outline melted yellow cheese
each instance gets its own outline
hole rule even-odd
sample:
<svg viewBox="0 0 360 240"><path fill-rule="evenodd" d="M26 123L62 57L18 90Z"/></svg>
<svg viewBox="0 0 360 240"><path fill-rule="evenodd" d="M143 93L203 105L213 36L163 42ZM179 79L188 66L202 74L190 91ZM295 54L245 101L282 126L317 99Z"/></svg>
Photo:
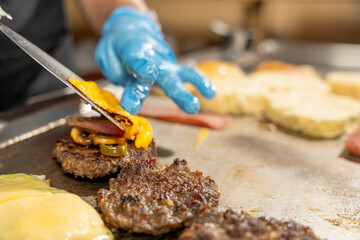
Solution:
<svg viewBox="0 0 360 240"><path fill-rule="evenodd" d="M152 128L150 124L147 120L143 118L138 116L134 116L130 114L121 108L119 100L110 92L102 89L98 87L96 83L92 81L80 81L70 77L69 82L85 95L99 107L108 112L115 115L115 119L124 127L125 133L125 138L132 140L136 139L135 140L135 146L138 148L142 147L144 148L148 147L152 140L153 136L153 132Z"/></svg>
<svg viewBox="0 0 360 240"><path fill-rule="evenodd" d="M203 140L205 139L209 132L209 129L207 128L201 128L198 134L196 141L194 145L194 148L198 148L198 147Z"/></svg>
<svg viewBox="0 0 360 240"><path fill-rule="evenodd" d="M59 189L50 187L47 182L36 177L25 174L11 174L7 175L0 175L0 239L58 239L97 240L114 239L110 230L106 228L98 212L78 196Z"/></svg>

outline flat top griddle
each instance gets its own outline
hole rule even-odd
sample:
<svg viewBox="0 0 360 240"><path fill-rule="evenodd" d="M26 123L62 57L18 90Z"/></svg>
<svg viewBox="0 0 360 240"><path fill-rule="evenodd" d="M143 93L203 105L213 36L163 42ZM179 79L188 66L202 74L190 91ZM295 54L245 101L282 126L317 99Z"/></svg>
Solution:
<svg viewBox="0 0 360 240"><path fill-rule="evenodd" d="M255 216L268 216L285 220L291 219L312 228L319 237L330 239L360 239L360 164L348 160L342 157L344 150L343 138L325 140L309 139L283 130L271 131L265 128L260 117L239 116L234 119L224 131L211 130L202 142L195 149L194 145L201 128L192 126L149 119L154 129L154 136L157 143L160 163L169 164L177 157L186 159L191 170L199 170L210 176L218 183L221 191L220 208L249 211ZM59 166L51 156L57 139L68 134L70 129L68 126L59 124L38 135L35 134L27 139L8 146L0 150L0 174L16 173L20 172L46 175L51 181L51 185L79 195L96 208L95 196L98 189L108 186L109 177L93 180L87 180L64 174ZM77 107L78 99L70 99L50 107L51 111L62 109L63 105ZM146 103L157 105L173 105L166 100L151 96ZM127 239L157 239L149 236L133 235L123 233L115 233L120 237ZM163 239L176 239L177 233L160 238ZM20 120L15 116L8 121L13 123Z"/></svg>

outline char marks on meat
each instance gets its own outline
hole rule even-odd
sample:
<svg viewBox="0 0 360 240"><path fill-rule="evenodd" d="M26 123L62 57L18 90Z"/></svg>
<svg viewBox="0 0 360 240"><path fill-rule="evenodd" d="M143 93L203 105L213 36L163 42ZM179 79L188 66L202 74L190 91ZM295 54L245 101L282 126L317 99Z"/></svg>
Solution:
<svg viewBox="0 0 360 240"><path fill-rule="evenodd" d="M146 161L156 156L156 149L154 141L145 149L143 148L136 148L133 141L128 141L127 149L128 151L126 155L119 157L111 157L100 154L98 147L92 146L84 146L74 143L70 136L57 140L56 147L53 152L53 158L57 160L61 165L64 172L74 174L72 175L89 178L102 177L117 172L131 161Z"/></svg>
<svg viewBox="0 0 360 240"><path fill-rule="evenodd" d="M181 240L232 240L236 239L249 240L314 240L319 239L314 234L310 228L301 225L292 221L281 221L271 218L264 217L256 218L251 216L245 212L237 213L231 210L221 211L214 208L207 211L199 217L194 220L189 228L185 229L178 239Z"/></svg>
<svg viewBox="0 0 360 240"><path fill-rule="evenodd" d="M219 189L215 182L209 177L204 177L200 171L191 172L187 166L187 161L177 159L169 166L159 166L155 159L144 162L136 162L129 164L121 170L117 178L110 179L109 190L104 189L100 189L97 195L98 205L104 220L113 228L120 229L131 232L158 235L166 233L179 228L189 223L191 219L197 216L207 209L217 206L220 194Z"/></svg>

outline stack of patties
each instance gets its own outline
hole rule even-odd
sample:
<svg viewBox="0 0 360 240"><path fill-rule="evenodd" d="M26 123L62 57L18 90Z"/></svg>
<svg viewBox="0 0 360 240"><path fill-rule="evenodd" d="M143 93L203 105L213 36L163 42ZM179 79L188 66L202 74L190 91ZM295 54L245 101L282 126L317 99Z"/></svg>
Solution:
<svg viewBox="0 0 360 240"><path fill-rule="evenodd" d="M76 117L68 119L68 124L73 127L69 136L59 139L53 152L53 156L61 165L64 172L72 174L76 176L91 178L98 177L102 177L116 172L130 162L135 161L146 161L156 156L156 149L153 141L152 128L149 122L144 118L137 116L132 116L120 107L120 103L112 93L102 90L93 82L78 81L73 79L72 83L96 104L115 118L122 126L125 130L122 130L105 118L99 117L94 118Z"/></svg>
<svg viewBox="0 0 360 240"><path fill-rule="evenodd" d="M60 139L56 142L56 147L53 152L53 156L61 165L64 172L73 174L74 176L86 177L91 179L95 177L102 177L117 172L128 163L132 161L144 161L156 157L156 149L154 141L137 147L135 136L128 138L124 136L127 135L108 120L102 117L94 117L90 118L82 117L74 117L68 119L68 124L73 127L71 130L70 135Z"/></svg>

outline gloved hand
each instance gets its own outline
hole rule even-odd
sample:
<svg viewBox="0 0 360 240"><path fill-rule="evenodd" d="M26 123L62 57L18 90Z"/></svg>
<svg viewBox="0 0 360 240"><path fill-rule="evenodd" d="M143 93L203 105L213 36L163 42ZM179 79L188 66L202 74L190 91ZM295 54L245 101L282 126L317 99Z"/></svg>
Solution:
<svg viewBox="0 0 360 240"><path fill-rule="evenodd" d="M184 86L184 82L188 82L196 86L201 93L207 98L211 98L215 96L215 87L200 73L194 68L177 64L175 56L171 49L165 41L159 28L154 20L148 16L130 7L120 7L115 10L107 20L103 27L102 36L95 52L95 57L104 74L112 83L124 86L125 90L122 97L121 107L132 114L137 114L140 109L143 102L153 85L161 87L169 97L173 99L177 105L187 113L197 113L200 107L198 99L187 91Z"/></svg>

